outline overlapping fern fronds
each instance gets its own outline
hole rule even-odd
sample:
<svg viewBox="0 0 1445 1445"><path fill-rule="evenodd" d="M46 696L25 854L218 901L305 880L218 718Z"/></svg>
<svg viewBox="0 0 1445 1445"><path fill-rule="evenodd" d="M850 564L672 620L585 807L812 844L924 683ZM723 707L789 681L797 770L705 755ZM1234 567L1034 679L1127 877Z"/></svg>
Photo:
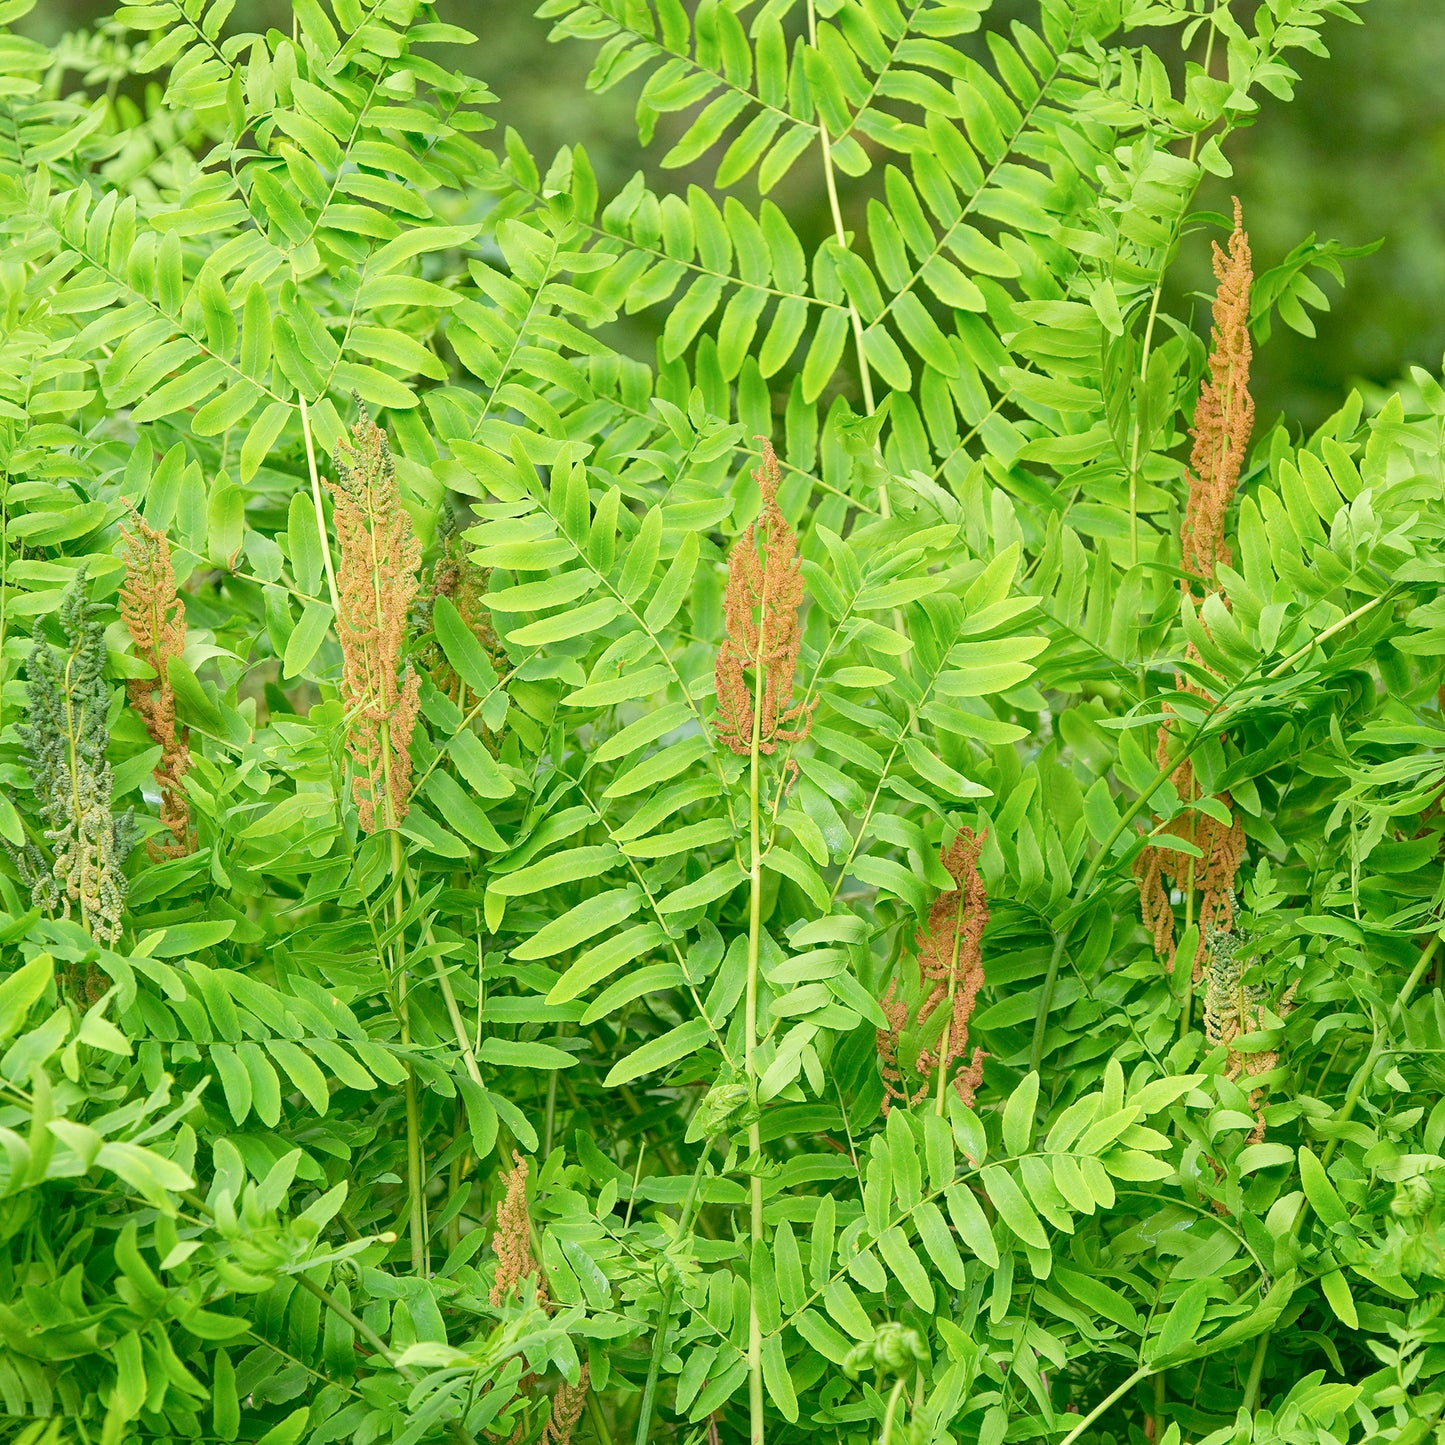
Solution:
<svg viewBox="0 0 1445 1445"><path fill-rule="evenodd" d="M156 0L51 53L7 34L0 55L0 797L0 1345L1 1433L40 1442L217 1439L272 1445L718 1441L914 1445L1421 1441L1442 1417L1438 1352L1442 837L1440 390L1421 383L1368 414L1356 397L1311 438L1257 425L1248 374L1275 310L1299 325L1309 251L1271 259L1233 217L1207 341L1171 312L1175 263L1198 239L1240 124L1287 90L1341 0L1237 10L1200 4L547 1L558 39L595 44L594 87L635 79L643 141L667 135L666 163L614 188L578 145L538 158L455 60L467 36L411 0L297 4L293 26L259 31L241 7ZM161 817L152 856L130 849L134 793Z"/></svg>

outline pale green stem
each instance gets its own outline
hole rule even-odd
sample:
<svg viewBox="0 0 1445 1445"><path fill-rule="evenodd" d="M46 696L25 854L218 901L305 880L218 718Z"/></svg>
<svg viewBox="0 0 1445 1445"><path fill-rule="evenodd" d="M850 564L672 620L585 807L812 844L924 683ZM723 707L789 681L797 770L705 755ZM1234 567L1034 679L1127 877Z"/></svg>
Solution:
<svg viewBox="0 0 1445 1445"><path fill-rule="evenodd" d="M749 791L750 841L750 901L745 1013L745 1072L750 1099L756 1116L757 1094L756 1052L762 892L760 794L761 728L764 688L764 665L760 657L754 666L754 692L750 755ZM761 1356L762 1335L755 1291L750 1289L748 1353L750 1428L751 1445L764 1445L764 1407ZM756 1117L749 1127L749 1148L754 1170L750 1181L751 1201L750 1238L755 1247L763 1241L762 1179L757 1170L761 1155L760 1123ZM759 650L766 633L766 603L758 624Z"/></svg>
<svg viewBox="0 0 1445 1445"><path fill-rule="evenodd" d="M648 1445L655 1408L655 1396L670 1322L677 1279L676 1270L669 1269L661 1300L660 1315L654 1340L639 1415L634 1445ZM691 1218L705 1168L711 1143L711 1139L703 1139L701 1152L679 1220L678 1238L683 1240L691 1226Z"/></svg>
<svg viewBox="0 0 1445 1445"><path fill-rule="evenodd" d="M469 1076L475 1082L480 1084L482 1080L473 1045L468 1032L446 968L438 956L433 961L434 969L458 1046ZM428 947L435 942L430 921L423 928L423 936ZM417 895L417 885L407 871L406 881L411 890L413 901ZM480 1040L480 1020L477 1039Z"/></svg>
<svg viewBox="0 0 1445 1445"><path fill-rule="evenodd" d="M594 1391L589 1390L587 1397L587 1408L590 1421L601 1445L614 1445L613 1438L603 1413L597 1396Z"/></svg>
<svg viewBox="0 0 1445 1445"><path fill-rule="evenodd" d="M382 722L380 743L383 765L386 824L390 839L394 890L392 895L393 915L397 931L393 955L402 1045L409 1046L411 1042L406 964L403 928L406 862L396 821L391 781L391 746L389 724ZM408 1229L413 1272L426 1277L430 1272L424 1193L424 1154L421 1135L419 1102L414 1068L408 1063L405 1087L408 1187ZM454 1015L454 1026L460 1015ZM443 992L450 993L449 984Z"/></svg>
<svg viewBox="0 0 1445 1445"><path fill-rule="evenodd" d="M389 724L382 722L380 745L383 759L386 824L390 839L394 890L392 895L393 915L397 933L393 948L393 966L402 1044L409 1047L411 1040L407 970L403 929L406 862L395 817L391 784ZM413 1273L424 1276L430 1273L423 1181L424 1163L418 1094L414 1069L408 1061L405 1086L406 1144L408 1184L408 1229Z"/></svg>
<svg viewBox="0 0 1445 1445"><path fill-rule="evenodd" d="M1103 1414L1138 1384L1153 1373L1152 1367L1141 1366L1120 1385L1087 1414L1081 1417L1065 1437L1060 1441L1058 1445L1071 1445Z"/></svg>
<svg viewBox="0 0 1445 1445"><path fill-rule="evenodd" d="M960 886L957 891L958 898L953 931L952 955L948 975L946 1014L944 1030L939 1039L939 1061L935 1103L935 1114L941 1118L945 1116L946 1088L950 1062L947 1042L952 1035L959 953L961 944L960 934L965 898L964 888Z"/></svg>
<svg viewBox="0 0 1445 1445"><path fill-rule="evenodd" d="M323 506L321 489L307 402L304 396L298 396L315 517L321 546L330 599L334 614L339 620L340 612L339 593Z"/></svg>
<svg viewBox="0 0 1445 1445"><path fill-rule="evenodd" d="M1265 681L1273 681L1306 656L1315 647L1328 640L1377 606L1393 597L1394 588L1390 587L1384 592L1376 595L1325 629L1265 674Z"/></svg>
<svg viewBox="0 0 1445 1445"><path fill-rule="evenodd" d="M1194 985L1194 959L1184 960L1185 975L1178 1037L1182 1040L1187 1037L1190 1025ZM1191 856L1188 860L1185 892L1186 908L1185 931L1186 937L1193 922L1195 895L1195 870L1196 860ZM1176 955L1175 967L1181 966Z"/></svg>
<svg viewBox="0 0 1445 1445"><path fill-rule="evenodd" d="M542 1157L544 1160L550 1156L552 1149L558 1081L558 1071L552 1070L549 1077L545 1108Z"/></svg>
<svg viewBox="0 0 1445 1445"><path fill-rule="evenodd" d="M476 1083L481 1084L481 1073L446 969L438 957L434 962L434 967L457 1042L470 1078ZM426 940L431 943L431 933L428 927Z"/></svg>
<svg viewBox="0 0 1445 1445"><path fill-rule="evenodd" d="M843 222L831 152L831 140L820 115L817 122L826 192L836 240L840 247L847 248L846 231ZM865 413L872 417L876 408L861 316L850 300L847 308L854 341ZM814 0L807 0L807 22L809 45L816 48L817 36ZM891 516L886 474L879 487L879 514L885 519Z"/></svg>
<svg viewBox="0 0 1445 1445"><path fill-rule="evenodd" d="M894 1423L898 1407L902 1399L905 1386L905 1378L901 1375L894 1385L889 1398L879 1445L890 1445Z"/></svg>
<svg viewBox="0 0 1445 1445"><path fill-rule="evenodd" d="M414 1070L408 1062L405 1090L407 1172L408 1176L408 1229L413 1273L424 1276L429 1273L423 1181L424 1160L421 1138L419 1101ZM390 831L393 870L398 883L393 899L398 935L394 948L394 967L402 1045L409 1047L411 1040L405 955L400 927L403 910L401 889L405 862L398 830L393 826Z"/></svg>
<svg viewBox="0 0 1445 1445"><path fill-rule="evenodd" d="M1042 989L1031 1042L1030 1057L1030 1070L1037 1072L1041 1065L1048 1018L1064 951L1067 944L1070 929L1066 924L1055 936L1054 944Z"/></svg>
<svg viewBox="0 0 1445 1445"><path fill-rule="evenodd" d="M1244 1411L1253 1412L1257 1406L1262 1382L1263 1371L1268 1352L1272 1331L1266 1330L1258 1337L1241 1405Z"/></svg>
<svg viewBox="0 0 1445 1445"><path fill-rule="evenodd" d="M1129 474L1130 548L1130 566L1137 566L1139 559L1138 536L1138 502L1137 497L1142 431L1139 414L1143 390L1147 381L1148 364L1152 347L1152 339L1162 292L1163 278L1162 271L1153 293L1142 346L1139 378L1140 400L1136 402L1132 432Z"/></svg>

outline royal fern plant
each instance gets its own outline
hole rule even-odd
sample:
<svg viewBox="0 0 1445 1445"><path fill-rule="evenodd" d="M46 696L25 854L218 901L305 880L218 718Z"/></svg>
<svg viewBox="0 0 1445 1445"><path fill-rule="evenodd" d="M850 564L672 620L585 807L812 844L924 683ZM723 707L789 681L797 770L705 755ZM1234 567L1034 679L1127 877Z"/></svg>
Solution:
<svg viewBox="0 0 1445 1445"><path fill-rule="evenodd" d="M843 0L545 0L537 22L595 57L589 85L631 94L648 169L605 189L580 146L538 156L479 79L444 66L476 39L418 0L292 0L290 27L260 31L232 0L131 5L51 50L26 37L31 0L0 0L0 1439L31 1445L149 1442L999 1445L1003 1442L1426 1442L1445 1419L1445 995L1439 990L1445 773L1445 390L1425 372L1305 433L1250 400L1252 355L1281 324L1309 333L1344 250L1317 242L1266 255L1230 175L1235 133L1294 90L1296 57L1350 41L1351 0Z"/></svg>

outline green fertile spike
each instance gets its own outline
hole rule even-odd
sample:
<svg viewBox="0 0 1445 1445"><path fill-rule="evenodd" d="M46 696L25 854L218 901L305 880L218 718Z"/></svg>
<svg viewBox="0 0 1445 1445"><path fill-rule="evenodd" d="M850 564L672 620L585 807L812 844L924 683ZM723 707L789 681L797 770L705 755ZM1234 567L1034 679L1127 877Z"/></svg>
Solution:
<svg viewBox="0 0 1445 1445"><path fill-rule="evenodd" d="M67 918L78 905L82 924L100 941L112 944L119 938L126 888L123 864L138 836L132 811L116 817L112 808L113 780L107 757L110 690L104 678L105 648L98 607L90 601L86 570L82 565L63 597L59 620L66 647L59 651L38 631L29 656L27 721L18 728L51 856L48 867L42 851L32 843L17 861L36 905Z"/></svg>

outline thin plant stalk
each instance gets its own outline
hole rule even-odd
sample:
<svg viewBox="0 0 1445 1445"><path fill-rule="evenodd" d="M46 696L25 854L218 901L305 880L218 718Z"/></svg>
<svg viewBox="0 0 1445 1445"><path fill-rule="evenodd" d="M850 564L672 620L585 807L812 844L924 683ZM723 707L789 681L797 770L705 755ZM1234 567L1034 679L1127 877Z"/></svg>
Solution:
<svg viewBox="0 0 1445 1445"><path fill-rule="evenodd" d="M408 1216L411 1264L414 1273L425 1276L429 1270L422 1171L423 1167L419 1101L414 1069L408 1062L405 1092ZM396 980L399 1019L403 1047L409 1047L411 1043L408 993L402 924L403 910L401 889L405 866L399 832L394 825L390 828L392 867L398 884L392 899L397 936L393 944L393 976ZM388 811L390 811L390 791L388 787Z"/></svg>
<svg viewBox="0 0 1445 1445"><path fill-rule="evenodd" d="M309 476L316 523L320 541L329 595L334 616L339 618L341 609L335 571L323 506L321 488L307 401L303 395L298 395L299 406L308 465Z"/></svg>
<svg viewBox="0 0 1445 1445"><path fill-rule="evenodd" d="M1191 1020L1194 986L1194 969L1192 960L1185 973L1178 1035L1181 1041L1187 1037ZM1196 861L1191 855L1187 867L1185 894L1185 936L1187 937L1193 921L1195 898L1195 873Z"/></svg>
<svg viewBox="0 0 1445 1445"><path fill-rule="evenodd" d="M589 1418L600 1445L614 1445L613 1437L608 1426L597 1395L595 1391L589 1390L586 1405Z"/></svg>
<svg viewBox="0 0 1445 1445"><path fill-rule="evenodd" d="M1148 1366L1142 1366L1137 1369L1119 1386L1090 1411L1079 1419L1064 1438L1060 1441L1058 1445L1071 1445L1110 1408L1127 1394L1137 1385L1154 1373L1153 1368Z"/></svg>
<svg viewBox="0 0 1445 1445"><path fill-rule="evenodd" d="M408 1230L412 1271L422 1277L430 1273L423 1175L424 1164L419 1101L414 1069L408 1062L405 1095L408 1213ZM404 882L406 875L406 861L395 816L390 771L391 748L388 723L382 722L381 745L385 783L386 824L390 838L394 888L392 900L396 937L393 943L393 976L396 981L401 1040L404 1047L410 1047L411 1035L404 940Z"/></svg>
<svg viewBox="0 0 1445 1445"><path fill-rule="evenodd" d="M950 1037L953 1025L959 954L961 945L961 926L966 896L964 888L960 885L953 930L952 956L948 976L945 1023L941 1039ZM950 1065L947 1049L940 1042L940 1056L934 1113L941 1118L945 1116L947 1079Z"/></svg>
<svg viewBox="0 0 1445 1445"><path fill-rule="evenodd" d="M745 1015L745 1074L755 1117L748 1130L750 1157L755 1168L750 1181L751 1203L750 1236L754 1252L763 1239L763 1206L761 1174L756 1171L761 1155L761 1131L756 1109L757 1099L756 1039L762 896L760 790L761 752L761 723L763 714L764 668L760 660L754 671L754 697L750 752L749 795L750 842L750 900ZM749 1292L748 1375L749 1379L750 1445L764 1445L765 1434L760 1322L754 1289ZM765 635L767 602L763 602L758 626L760 637Z"/></svg>
<svg viewBox="0 0 1445 1445"><path fill-rule="evenodd" d="M843 221L831 153L831 140L821 114L815 117L817 125L825 186L835 237L840 247L847 248L847 235ZM856 306L849 300L846 305L853 336L865 414L872 417L876 409L862 321ZM807 23L809 46L817 47L817 26L814 0L807 0ZM886 476L879 484L879 514L884 520L892 516Z"/></svg>
<svg viewBox="0 0 1445 1445"><path fill-rule="evenodd" d="M476 1044L470 1037L447 970L440 957L433 957L434 970L458 1047L469 1076L474 1083L481 1084L482 1078L475 1051L480 1047L480 1017L478 1023ZM423 928L424 941L429 946L434 943L434 936L429 921ZM417 896L416 883L407 870L406 883L411 890L413 901ZM479 1012L482 1005L479 998ZM479 973L479 989L481 984Z"/></svg>
<svg viewBox="0 0 1445 1445"><path fill-rule="evenodd" d="M634 1445L648 1445L655 1408L655 1398L671 1315L677 1280L676 1271L670 1271L663 1289L658 1326L654 1339L639 1413ZM700 1155L679 1220L678 1238L685 1236L691 1227L691 1219L711 1145L711 1139L704 1139Z"/></svg>
<svg viewBox="0 0 1445 1445"><path fill-rule="evenodd" d="M434 969L443 997L456 1040L469 1076L476 1083L482 1083L480 1071L450 979L440 958L435 958ZM431 941L430 929L427 928L427 942Z"/></svg>
<svg viewBox="0 0 1445 1445"><path fill-rule="evenodd" d="M1241 1404L1243 1410L1253 1413L1258 1403L1264 1367L1273 1330L1266 1330L1258 1337Z"/></svg>
<svg viewBox="0 0 1445 1445"><path fill-rule="evenodd" d="M389 722L381 723L381 751L385 783L385 822L389 834L393 880L392 906L396 937L392 946L402 1044L409 1048L411 1036L404 938L404 890L407 866L396 818L391 777L391 744ZM411 1265L414 1274L429 1275L429 1264L423 1174L424 1162L421 1135L419 1100L414 1069L408 1061L405 1090L408 1220ZM379 567L373 544L373 568Z"/></svg>
<svg viewBox="0 0 1445 1445"><path fill-rule="evenodd" d="M553 1069L549 1076L545 1108L542 1158L547 1159L552 1151L558 1082L557 1071Z"/></svg>
<svg viewBox="0 0 1445 1445"><path fill-rule="evenodd" d="M879 1445L891 1445L892 1434L896 1415L905 1390L905 1378L901 1375L895 1383L889 1397Z"/></svg>

